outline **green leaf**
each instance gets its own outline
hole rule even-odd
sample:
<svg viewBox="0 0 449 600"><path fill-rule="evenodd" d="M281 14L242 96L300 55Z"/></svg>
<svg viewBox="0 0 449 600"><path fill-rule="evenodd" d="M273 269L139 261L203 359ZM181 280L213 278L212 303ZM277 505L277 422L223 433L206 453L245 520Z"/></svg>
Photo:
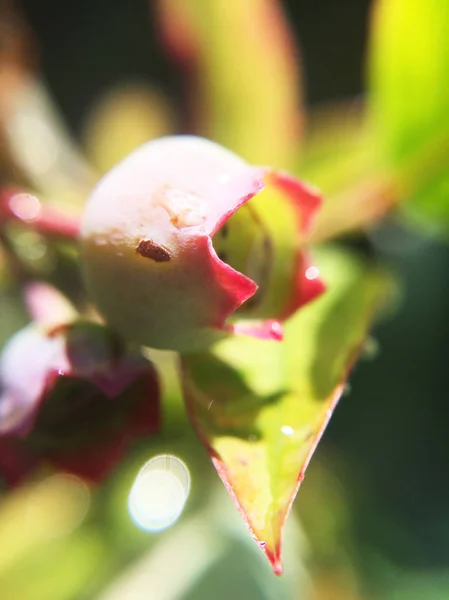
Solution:
<svg viewBox="0 0 449 600"><path fill-rule="evenodd" d="M406 0L379 0L375 6L370 49L369 76L372 120L377 136L379 156L383 158L385 166L393 170L398 180L401 199L408 202L407 207L416 215L432 220L443 220L446 227L449 223L449 205L447 201L449 190L449 40L448 32L449 6L446 0L429 0L425 2L410 2Z"/></svg>
<svg viewBox="0 0 449 600"><path fill-rule="evenodd" d="M219 474L253 535L270 561L275 573L282 573L281 542L283 525L311 457L342 391L349 370L362 346L375 312L390 288L389 280L379 270L369 270L367 266L346 254L332 250L318 252L317 261L329 289L321 298L300 310L286 323L284 342L262 341L243 336L226 339L208 353L182 356L183 384L189 415L200 438L208 450Z"/></svg>
<svg viewBox="0 0 449 600"><path fill-rule="evenodd" d="M270 0L247 0L243 2L224 0L158 0L157 5L160 25L167 47L181 63L190 77L194 88L191 99L194 127L197 132L216 141L240 154L249 161L288 169L297 147L302 125L299 62L287 21L279 4Z"/></svg>

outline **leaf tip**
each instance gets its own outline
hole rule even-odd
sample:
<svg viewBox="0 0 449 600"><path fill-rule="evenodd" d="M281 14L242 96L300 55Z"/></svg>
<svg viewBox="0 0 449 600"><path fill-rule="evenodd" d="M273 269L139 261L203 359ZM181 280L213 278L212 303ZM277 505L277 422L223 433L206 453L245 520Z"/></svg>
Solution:
<svg viewBox="0 0 449 600"><path fill-rule="evenodd" d="M273 572L276 576L282 575L284 570L282 561L281 556L281 546L278 542L273 549L269 547L263 542L258 542L261 548L268 559L272 568Z"/></svg>

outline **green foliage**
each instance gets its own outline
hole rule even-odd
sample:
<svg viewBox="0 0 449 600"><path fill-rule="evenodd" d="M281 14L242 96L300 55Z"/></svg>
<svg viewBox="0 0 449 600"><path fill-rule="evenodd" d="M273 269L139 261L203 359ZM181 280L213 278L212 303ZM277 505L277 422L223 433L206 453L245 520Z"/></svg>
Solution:
<svg viewBox="0 0 449 600"><path fill-rule="evenodd" d="M158 0L155 4L165 52L175 57L189 79L187 128L218 141L253 162L292 170L324 191L325 201L310 239L296 241L292 214L280 211L277 196L258 198L268 229L279 234L274 251L277 262L265 300L252 315L285 301L285 274L290 277L303 242L322 242L349 232L361 232L397 206L416 221L446 230L449 222L449 6L446 0L377 0L369 29L368 99L310 111L305 132L301 65L281 4L267 0ZM146 440L92 499L89 516L76 518L82 481L62 495L50 476L0 498L0 596L8 600L92 598L109 583L105 598L128 598L136 583L141 594L160 593L167 600L239 596L247 598L312 598L303 563L304 547L299 543L287 565L287 580L275 581L244 528L228 523L224 496L215 496L214 474L185 420L173 357L149 350L164 378L166 427L157 440ZM284 343L263 342L241 336L221 342L210 352L182 356L183 382L189 416L222 478L276 572L281 572L280 551L284 522L306 468L378 312L393 290L390 275L348 252L331 247L312 250L329 291L286 322ZM0 20L13 27L14 37L0 32L0 86L9 92L0 94L0 151L2 184L12 183L61 208L72 207L77 214L96 177L61 122L46 87L27 62L20 47L31 43L27 29L0 8ZM4 342L26 320L10 275L16 274L18 287L30 280L45 278L74 295L80 313L92 316L78 275L77 251L72 239L62 250L42 234L20 239L20 231L35 235L33 219L22 219L17 229L3 222L1 209L0 339ZM87 153L97 169L103 172L148 137L170 133L187 115L173 116L169 101L152 85L128 88L119 85L95 103L97 107L86 122ZM347 577L348 553L343 541L353 509L324 467L325 486L316 476L307 480L306 513L317 540L310 559L315 600L338 598L359 600L355 559ZM151 537L133 527L126 514L126 497L138 465L154 452L178 452L190 465L193 487L187 519L171 532ZM447 597L447 575L405 573L378 583L381 600L441 599ZM230 237L213 239L217 249L227 253L236 269L249 262L251 235L260 260L264 240L239 225L237 215ZM408 326L427 334L427 322L418 324L416 314L401 334L408 344ZM334 571L313 572L314 550ZM292 537L296 543L302 536L292 513ZM42 258L32 251L34 245L52 250ZM115 576L128 569L124 589ZM23 115L28 117L24 142ZM120 37L120 54L127 46ZM408 403L401 420L408 420Z"/></svg>
<svg viewBox="0 0 449 600"><path fill-rule="evenodd" d="M192 114L196 131L235 151L251 162L289 169L296 151L302 126L300 72L287 21L280 5L269 0L247 0L243 2L224 0L193 0L187 3L182 0L158 0L159 11L168 46L182 65L193 71Z"/></svg>
<svg viewBox="0 0 449 600"><path fill-rule="evenodd" d="M370 107L379 155L385 167L394 173L401 197L417 220L424 217L434 225L447 227L449 220L449 41L448 33L449 6L445 0L430 0L426 2L410 2L406 0L379 0L375 7L369 61Z"/></svg>

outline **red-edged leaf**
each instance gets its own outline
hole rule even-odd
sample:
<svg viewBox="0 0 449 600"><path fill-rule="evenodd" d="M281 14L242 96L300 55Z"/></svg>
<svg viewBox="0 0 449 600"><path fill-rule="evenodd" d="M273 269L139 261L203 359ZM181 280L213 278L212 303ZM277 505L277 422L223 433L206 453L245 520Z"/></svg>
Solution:
<svg viewBox="0 0 449 600"><path fill-rule="evenodd" d="M283 525L311 457L342 391L347 375L362 345L376 310L390 286L383 275L347 255L332 250L325 253L320 252L317 260L329 290L321 298L300 310L286 323L284 342L261 341L241 336L226 340L207 353L187 355L182 357L183 383L190 417L199 436L209 452L219 474L241 513L252 534L270 561L276 574L282 573L281 546Z"/></svg>

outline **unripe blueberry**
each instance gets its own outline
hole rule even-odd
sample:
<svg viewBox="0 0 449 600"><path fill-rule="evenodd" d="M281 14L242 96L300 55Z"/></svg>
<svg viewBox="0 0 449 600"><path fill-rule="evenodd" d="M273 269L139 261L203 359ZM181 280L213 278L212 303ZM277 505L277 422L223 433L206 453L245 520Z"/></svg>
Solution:
<svg viewBox="0 0 449 600"><path fill-rule="evenodd" d="M206 347L225 335L236 331L278 340L283 333L277 321L322 291L323 287L316 277L311 289L298 291L307 267L300 251L300 235L319 203L319 199L314 192L299 182L266 169L251 166L235 154L210 141L192 136L174 136L151 141L134 152L102 179L88 200L82 223L82 256L87 287L95 303L110 325L128 339L143 345L186 352ZM277 209L291 211L295 221L290 243L292 260L282 267L286 274L276 301L265 303L259 298L257 307L245 309L244 303L255 295L260 285L265 295L276 272L276 241L263 223L270 215L257 214L257 204L252 211L242 209L246 202L263 190L267 183L281 196ZM235 245L221 254L218 246L225 247L226 228L238 233Z"/></svg>

